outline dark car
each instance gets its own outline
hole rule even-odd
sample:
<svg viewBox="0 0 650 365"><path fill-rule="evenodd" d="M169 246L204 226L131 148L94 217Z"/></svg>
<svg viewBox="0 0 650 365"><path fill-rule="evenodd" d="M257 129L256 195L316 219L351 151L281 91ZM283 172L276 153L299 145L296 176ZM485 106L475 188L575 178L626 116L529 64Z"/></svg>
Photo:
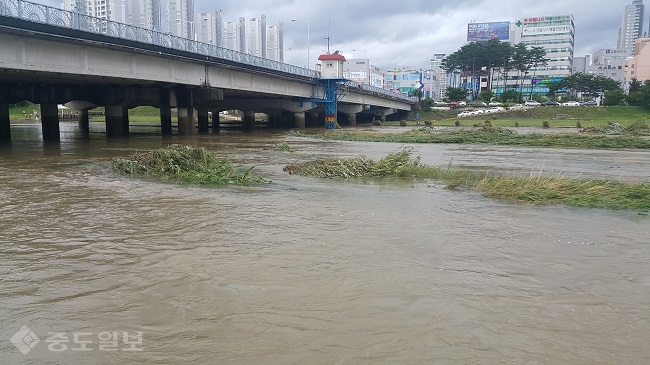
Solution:
<svg viewBox="0 0 650 365"><path fill-rule="evenodd" d="M555 101L547 101L542 103L543 106L559 106L560 104L559 102Z"/></svg>
<svg viewBox="0 0 650 365"><path fill-rule="evenodd" d="M583 106L598 106L598 103L594 101L586 101L580 104Z"/></svg>

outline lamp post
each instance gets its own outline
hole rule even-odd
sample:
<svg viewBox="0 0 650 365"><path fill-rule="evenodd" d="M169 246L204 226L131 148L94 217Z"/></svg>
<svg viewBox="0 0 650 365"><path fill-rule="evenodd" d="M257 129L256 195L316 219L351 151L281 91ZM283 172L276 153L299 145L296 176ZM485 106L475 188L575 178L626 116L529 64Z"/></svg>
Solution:
<svg viewBox="0 0 650 365"><path fill-rule="evenodd" d="M195 40L196 36L195 32L194 23L193 21L189 21L182 19L176 19L177 23L185 22L186 23L190 24L190 31L191 33L189 37L186 37L191 40ZM181 33L182 35L182 32Z"/></svg>
<svg viewBox="0 0 650 365"><path fill-rule="evenodd" d="M308 42L307 57L307 68L310 69L311 69L310 64L310 25L309 21L305 20L295 19L290 20L293 22L299 21L307 23L307 38Z"/></svg>
<svg viewBox="0 0 650 365"><path fill-rule="evenodd" d="M370 74L370 67L369 60L367 57L367 51L362 49L353 49L353 52L363 52L365 61L367 64L367 71L366 80L367 84L371 85Z"/></svg>

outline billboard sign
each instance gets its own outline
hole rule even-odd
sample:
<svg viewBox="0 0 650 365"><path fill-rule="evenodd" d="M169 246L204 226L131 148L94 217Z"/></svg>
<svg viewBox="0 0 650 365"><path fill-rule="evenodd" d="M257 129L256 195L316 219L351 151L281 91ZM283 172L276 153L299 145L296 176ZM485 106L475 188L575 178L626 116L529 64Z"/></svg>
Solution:
<svg viewBox="0 0 650 365"><path fill-rule="evenodd" d="M470 42L485 42L491 39L496 38L502 41L505 41L509 39L509 30L510 22L489 22L487 23L472 23L468 24L467 41Z"/></svg>
<svg viewBox="0 0 650 365"><path fill-rule="evenodd" d="M524 27L522 31L522 35L525 36L539 35L554 34L568 33L571 31L571 27L568 25L562 25L560 26L552 26L530 27Z"/></svg>

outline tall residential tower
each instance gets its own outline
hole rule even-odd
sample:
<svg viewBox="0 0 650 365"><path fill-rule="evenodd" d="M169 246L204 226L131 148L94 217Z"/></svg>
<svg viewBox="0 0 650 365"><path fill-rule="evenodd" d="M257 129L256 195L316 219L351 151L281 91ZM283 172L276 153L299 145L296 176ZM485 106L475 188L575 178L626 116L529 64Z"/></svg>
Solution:
<svg viewBox="0 0 650 365"><path fill-rule="evenodd" d="M618 36L617 48L626 50L628 56L631 56L634 50L635 39L642 37L642 29L644 17L644 7L643 0L633 0L633 3L625 6L623 15L621 19L621 25L619 29Z"/></svg>

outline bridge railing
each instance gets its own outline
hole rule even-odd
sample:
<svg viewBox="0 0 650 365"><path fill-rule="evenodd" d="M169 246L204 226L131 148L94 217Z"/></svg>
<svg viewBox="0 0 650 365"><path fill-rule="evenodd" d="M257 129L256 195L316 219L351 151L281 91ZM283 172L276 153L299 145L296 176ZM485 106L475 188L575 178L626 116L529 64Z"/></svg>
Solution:
<svg viewBox="0 0 650 365"><path fill-rule="evenodd" d="M314 78L320 77L320 73L313 70L231 50L205 43L153 30L90 16L76 12L56 8L23 0L0 0L0 15L7 16L50 25L106 35L112 37L150 44L168 48L196 53L254 66L266 68L287 73Z"/></svg>
<svg viewBox="0 0 650 365"><path fill-rule="evenodd" d="M153 30L86 15L80 13L52 7L23 0L0 0L0 15L46 24L59 27L73 29L138 42L215 57L221 59L295 75L313 78L320 78L320 72L313 70L268 59L197 41ZM391 91L365 84L353 82L354 86L365 91L412 103L414 99Z"/></svg>

